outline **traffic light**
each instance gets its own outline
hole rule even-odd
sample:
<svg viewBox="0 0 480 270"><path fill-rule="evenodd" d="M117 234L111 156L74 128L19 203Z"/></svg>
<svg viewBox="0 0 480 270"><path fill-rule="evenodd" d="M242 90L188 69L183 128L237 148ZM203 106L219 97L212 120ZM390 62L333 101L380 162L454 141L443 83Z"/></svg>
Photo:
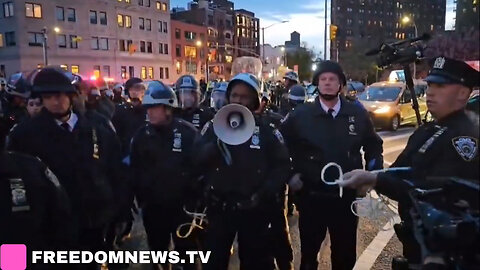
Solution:
<svg viewBox="0 0 480 270"><path fill-rule="evenodd" d="M335 25L331 24L330 27L330 40L334 40L336 39L337 31L338 27Z"/></svg>

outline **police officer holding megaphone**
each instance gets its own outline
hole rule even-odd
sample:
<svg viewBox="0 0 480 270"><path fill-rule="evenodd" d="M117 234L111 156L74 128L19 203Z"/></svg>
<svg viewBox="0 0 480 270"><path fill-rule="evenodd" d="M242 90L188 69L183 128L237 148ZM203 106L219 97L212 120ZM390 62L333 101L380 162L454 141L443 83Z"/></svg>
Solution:
<svg viewBox="0 0 480 270"><path fill-rule="evenodd" d="M247 269L273 269L274 265L269 255L268 229L269 225L268 203L286 182L290 167L288 151L284 144L282 136L279 131L262 121L261 116L252 114L259 106L260 83L254 75L247 73L240 73L233 78L228 85L226 93L228 104L219 110L212 121L208 122L203 128L200 136L196 143L195 159L205 176L205 193L208 207L207 216L209 223L209 229L206 236L205 249L211 251L211 257L204 269L227 269L229 260L231 246L237 232L239 245L242 250L240 257L242 268Z"/></svg>

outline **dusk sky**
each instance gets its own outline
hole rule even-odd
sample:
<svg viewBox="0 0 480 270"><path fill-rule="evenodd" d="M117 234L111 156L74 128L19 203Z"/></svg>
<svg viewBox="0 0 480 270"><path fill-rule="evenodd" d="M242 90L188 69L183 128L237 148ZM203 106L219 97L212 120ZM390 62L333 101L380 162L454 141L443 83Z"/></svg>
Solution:
<svg viewBox="0 0 480 270"><path fill-rule="evenodd" d="M284 20L290 21L284 24L276 25L265 30L265 43L269 43L275 46L283 44L285 40L289 40L291 32L296 31L301 34L301 41L307 43L309 48L314 47L316 52L323 51L324 25L324 0L297 0L293 1L289 0L234 0L235 9L245 9L254 12L259 19L261 27L268 26L274 23ZM447 0L446 29L452 29L454 15L453 13L454 5L453 0ZM191 0L171 0L171 7L187 7L187 3ZM331 10L329 5L328 10Z"/></svg>

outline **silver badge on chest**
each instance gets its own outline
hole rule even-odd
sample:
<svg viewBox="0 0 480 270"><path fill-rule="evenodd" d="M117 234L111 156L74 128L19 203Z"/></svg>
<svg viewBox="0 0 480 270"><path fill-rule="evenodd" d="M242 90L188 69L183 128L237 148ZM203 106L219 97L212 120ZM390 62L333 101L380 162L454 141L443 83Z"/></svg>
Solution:
<svg viewBox="0 0 480 270"><path fill-rule="evenodd" d="M173 146L172 149L173 152L182 152L182 142L181 133L177 132L177 130L174 130Z"/></svg>
<svg viewBox="0 0 480 270"><path fill-rule="evenodd" d="M12 200L12 212L28 211L30 210L30 206L27 199L27 195L24 183L22 179L20 178L11 178L13 179L9 179L10 183L11 192Z"/></svg>
<svg viewBox="0 0 480 270"><path fill-rule="evenodd" d="M457 153L466 161L470 161L473 160L476 156L477 154L478 144L476 139L472 137L466 136L462 136L451 139Z"/></svg>
<svg viewBox="0 0 480 270"><path fill-rule="evenodd" d="M260 149L260 130L258 126L256 126L253 134L251 139L251 143L250 148L255 149Z"/></svg>
<svg viewBox="0 0 480 270"><path fill-rule="evenodd" d="M192 122L193 125L198 128L199 126L200 128L200 115L197 113L193 115Z"/></svg>
<svg viewBox="0 0 480 270"><path fill-rule="evenodd" d="M348 127L349 135L357 136L355 135L357 135L355 127L355 116L349 116L348 120L349 124Z"/></svg>

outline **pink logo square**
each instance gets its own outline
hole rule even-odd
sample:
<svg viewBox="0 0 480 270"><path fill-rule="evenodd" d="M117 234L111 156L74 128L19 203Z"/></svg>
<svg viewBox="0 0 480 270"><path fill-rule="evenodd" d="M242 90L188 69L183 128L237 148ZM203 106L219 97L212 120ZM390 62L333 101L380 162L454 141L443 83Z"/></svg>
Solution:
<svg viewBox="0 0 480 270"><path fill-rule="evenodd" d="M21 244L4 244L0 246L0 269L5 270L26 270L27 253L27 249L25 245Z"/></svg>

